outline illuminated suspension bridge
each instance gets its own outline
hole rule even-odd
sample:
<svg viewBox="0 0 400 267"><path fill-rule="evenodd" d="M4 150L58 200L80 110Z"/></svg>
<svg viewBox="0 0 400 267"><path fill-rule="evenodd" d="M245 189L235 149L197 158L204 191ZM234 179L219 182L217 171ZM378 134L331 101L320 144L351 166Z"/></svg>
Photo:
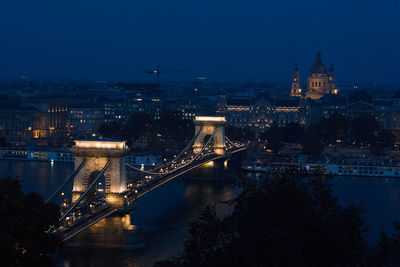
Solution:
<svg viewBox="0 0 400 267"><path fill-rule="evenodd" d="M101 220L117 212L128 213L134 209L136 200L169 181L206 163L220 159L228 159L232 154L246 149L243 144L230 141L225 135L225 117L195 117L195 135L183 150L172 160L150 170L144 170L125 163L126 147L124 141L80 140L75 141L76 145L71 149L75 156L75 170L60 186L47 201L51 201L63 191L68 183L74 180L71 203L62 203L62 214L59 220L61 226L53 231L66 241ZM93 201L93 190L102 177L105 182L105 201ZM136 179L128 185L126 179L126 166L138 173Z"/></svg>

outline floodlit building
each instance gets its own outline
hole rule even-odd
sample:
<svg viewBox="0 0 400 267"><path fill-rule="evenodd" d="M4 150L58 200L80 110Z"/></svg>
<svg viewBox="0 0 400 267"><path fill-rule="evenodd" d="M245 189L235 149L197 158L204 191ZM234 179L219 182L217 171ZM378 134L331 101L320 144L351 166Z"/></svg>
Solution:
<svg viewBox="0 0 400 267"><path fill-rule="evenodd" d="M300 85L300 73L296 64L295 67L292 79L291 92L290 91L291 96L295 96L299 97L304 96L308 98L315 99L319 99L326 95L334 94L338 94L338 90L335 83L335 73L334 68L332 63L330 67L328 72L326 67L322 62L321 52L318 52L316 56L316 62L312 67L308 76L306 90L302 89Z"/></svg>
<svg viewBox="0 0 400 267"><path fill-rule="evenodd" d="M308 106L305 100L300 98L271 98L268 93L261 92L255 97L228 97L224 94L220 95L219 102L217 106L217 113L226 116L227 124L233 126L240 128L246 128L248 127L261 130L269 127L274 122L281 126L283 126L291 122L295 122L301 124L305 124L307 119L308 111Z"/></svg>
<svg viewBox="0 0 400 267"><path fill-rule="evenodd" d="M81 104L79 105L71 105L69 109L69 115L71 136L78 138L85 138L89 137L94 136L100 126L104 121L104 113L102 107L95 106L87 104Z"/></svg>

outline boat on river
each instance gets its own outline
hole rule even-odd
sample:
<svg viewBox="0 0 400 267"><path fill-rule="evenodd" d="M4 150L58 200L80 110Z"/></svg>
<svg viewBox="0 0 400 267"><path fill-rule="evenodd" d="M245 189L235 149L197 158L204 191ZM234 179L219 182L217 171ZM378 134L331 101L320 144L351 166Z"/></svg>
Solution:
<svg viewBox="0 0 400 267"><path fill-rule="evenodd" d="M337 176L351 176L374 177L378 177L395 178L400 177L400 162L396 162L391 160L357 158L342 158L336 159L329 159L324 162L309 161L301 162L289 162L281 161L283 162L275 161L271 162L265 161L243 162L242 167L242 171L269 173L282 173L290 171L295 172L312 172L318 169L320 171L327 174L331 174Z"/></svg>

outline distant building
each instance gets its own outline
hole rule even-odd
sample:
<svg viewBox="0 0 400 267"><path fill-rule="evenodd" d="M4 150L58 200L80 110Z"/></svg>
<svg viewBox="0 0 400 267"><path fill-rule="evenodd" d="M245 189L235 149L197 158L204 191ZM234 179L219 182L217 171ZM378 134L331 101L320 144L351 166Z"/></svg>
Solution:
<svg viewBox="0 0 400 267"><path fill-rule="evenodd" d="M4 137L6 140L12 144L19 145L25 145L29 143L32 139L32 128L34 119L33 115L37 110L31 107L16 107L0 106L0 137Z"/></svg>
<svg viewBox="0 0 400 267"><path fill-rule="evenodd" d="M162 112L163 106L163 101L159 98L132 98L134 99L129 99L127 102L127 111L128 119L132 114L137 113L150 113L154 114L154 118L155 120L159 120Z"/></svg>
<svg viewBox="0 0 400 267"><path fill-rule="evenodd" d="M45 100L33 105L38 110L33 113L32 134L36 144L45 146L50 145L61 145L65 144L70 134L68 105L64 102L53 99L49 100Z"/></svg>
<svg viewBox="0 0 400 267"><path fill-rule="evenodd" d="M295 65L292 81L291 92L291 96L298 96L296 97L304 96L308 98L315 99L319 99L326 95L333 94L338 94L338 90L335 83L335 72L332 63L328 73L326 68L322 62L321 52L317 52L316 61L312 67L309 74L307 84L307 90L303 90L300 86L300 77L297 65Z"/></svg>
<svg viewBox="0 0 400 267"><path fill-rule="evenodd" d="M398 90L392 98L374 98L367 92L363 90L357 90L349 95L348 100L348 104L346 109L346 113L347 117L353 119L363 114L367 114L376 118L382 128L387 130L400 131L400 90Z"/></svg>
<svg viewBox="0 0 400 267"><path fill-rule="evenodd" d="M215 102L211 103L205 98L198 97L194 99L188 98L170 99L166 99L147 97L135 97L127 100L124 99L109 101L104 104L104 114L105 122L117 121L120 122L127 122L132 115L136 113L148 113L153 114L155 120L160 120L163 113L170 111L175 111L180 113L182 119L192 120L195 116L208 114L215 111Z"/></svg>
<svg viewBox="0 0 400 267"><path fill-rule="evenodd" d="M257 97L228 97L224 94L220 95L220 100L217 106L217 113L226 116L227 124L233 126L240 128L253 128L257 130L261 130L269 127L274 122L281 126L284 126L291 122L302 124L306 123L308 112L308 107L304 99L296 98L287 99L279 98L271 98L266 92L260 92Z"/></svg>
<svg viewBox="0 0 400 267"><path fill-rule="evenodd" d="M312 104L312 112L315 116L310 121L315 121L322 117L328 118L334 113L338 113L343 115L350 119L354 119L365 114L376 118L382 128L387 130L400 131L400 90L392 97L379 98L371 96L367 91L357 89L350 93L347 97L336 95L327 95Z"/></svg>
<svg viewBox="0 0 400 267"><path fill-rule="evenodd" d="M104 104L104 114L105 122L110 122L114 121L121 122L125 122L128 118L126 100L122 99L121 100L117 100L109 101L108 102Z"/></svg>
<svg viewBox="0 0 400 267"><path fill-rule="evenodd" d="M70 105L69 112L70 128L71 136L74 138L87 138L95 135L99 127L104 121L104 112L102 107L95 106L88 104L81 104L77 105Z"/></svg>

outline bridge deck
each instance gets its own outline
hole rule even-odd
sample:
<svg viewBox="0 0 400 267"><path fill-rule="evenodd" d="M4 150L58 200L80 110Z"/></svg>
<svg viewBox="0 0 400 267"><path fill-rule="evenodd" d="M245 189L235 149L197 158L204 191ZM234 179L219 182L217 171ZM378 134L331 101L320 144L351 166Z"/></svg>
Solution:
<svg viewBox="0 0 400 267"><path fill-rule="evenodd" d="M225 155L210 154L191 162L187 165L183 165L170 172L163 174L149 182L134 188L132 188L126 192L126 199L132 206L136 200L160 186L175 178L196 168L204 164L215 160L229 157L232 154L247 149L244 147L236 147L228 151ZM59 230L58 235L61 236L62 240L66 241L101 220L119 211L117 208L110 205L103 205L105 206L94 213L79 220L72 225Z"/></svg>

